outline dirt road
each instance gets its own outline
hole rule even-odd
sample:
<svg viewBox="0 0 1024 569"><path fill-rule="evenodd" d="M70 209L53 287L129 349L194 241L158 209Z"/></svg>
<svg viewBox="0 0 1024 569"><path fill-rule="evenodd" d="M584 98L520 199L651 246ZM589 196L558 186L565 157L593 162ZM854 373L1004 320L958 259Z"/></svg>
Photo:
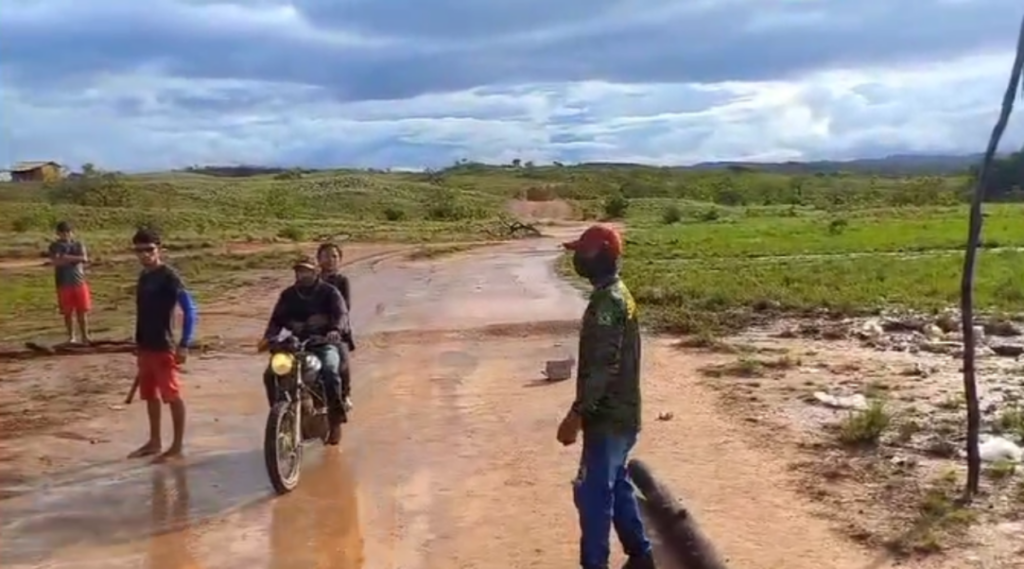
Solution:
<svg viewBox="0 0 1024 569"><path fill-rule="evenodd" d="M143 408L119 409L121 385L90 400L95 412L48 434L8 440L1 455L24 466L16 496L0 502L0 565L7 569L54 567L94 568L453 569L576 567L577 533L570 489L579 449L563 449L554 440L554 427L573 396L571 382L551 384L540 379L543 360L573 354L575 324L584 304L578 292L553 274L558 241L546 239L489 247L442 259L410 262L399 257L380 257L351 268L359 348L355 355L355 412L340 451L310 451L299 490L284 498L271 498L260 449L265 408L259 377L265 361L244 350L221 352L190 362L186 378L190 408L189 457L185 465L156 467L121 459L145 435ZM742 426L721 415L713 395L697 385L698 356L684 353L665 340L649 339L645 353L646 424L639 452L687 502L736 569L863 569L869 557L833 534L792 491L784 459L761 447ZM274 296L273 287L240 295L236 306L210 308L200 326L221 327L227 340L255 339ZM65 473L36 481L23 472L34 464ZM127 375L130 360L90 364ZM662 410L674 413L673 421L655 421Z"/></svg>

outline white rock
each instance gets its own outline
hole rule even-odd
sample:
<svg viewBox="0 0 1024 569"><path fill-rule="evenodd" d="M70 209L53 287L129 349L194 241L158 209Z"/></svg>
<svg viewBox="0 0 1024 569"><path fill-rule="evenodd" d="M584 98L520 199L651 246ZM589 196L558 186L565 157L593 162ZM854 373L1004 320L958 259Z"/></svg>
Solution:
<svg viewBox="0 0 1024 569"><path fill-rule="evenodd" d="M856 394L849 396L837 396L828 394L824 392L818 391L813 394L815 399L825 405L833 408L846 409L864 410L868 408L867 400L863 394Z"/></svg>
<svg viewBox="0 0 1024 569"><path fill-rule="evenodd" d="M982 461L987 462L991 462L1008 461L1018 463L1024 461L1024 449L1011 441L1002 437L992 437L983 441L979 446L979 453Z"/></svg>
<svg viewBox="0 0 1024 569"><path fill-rule="evenodd" d="M861 333L870 338L877 338L884 335L884 331L880 323L875 320L869 320L864 322L861 328Z"/></svg>

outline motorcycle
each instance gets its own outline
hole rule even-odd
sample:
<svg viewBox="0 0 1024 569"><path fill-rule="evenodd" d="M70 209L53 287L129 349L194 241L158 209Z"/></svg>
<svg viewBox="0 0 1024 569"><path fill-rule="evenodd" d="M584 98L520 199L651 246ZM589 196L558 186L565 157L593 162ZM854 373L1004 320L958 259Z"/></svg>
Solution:
<svg viewBox="0 0 1024 569"><path fill-rule="evenodd" d="M322 364L318 357L311 351L314 346L325 343L325 338L316 337L301 341L293 336L260 345L261 351L270 351L270 369L276 380L276 397L267 417L264 439L264 456L269 478L275 490L279 495L288 493L296 487L300 477L304 445L316 441L326 444L330 430L326 396L320 375Z"/></svg>

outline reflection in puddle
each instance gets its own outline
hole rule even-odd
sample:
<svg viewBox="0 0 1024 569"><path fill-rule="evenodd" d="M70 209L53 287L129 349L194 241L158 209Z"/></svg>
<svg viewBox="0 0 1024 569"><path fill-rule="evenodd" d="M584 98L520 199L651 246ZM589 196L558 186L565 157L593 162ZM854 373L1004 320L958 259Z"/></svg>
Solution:
<svg viewBox="0 0 1024 569"><path fill-rule="evenodd" d="M334 450L309 449L300 486L291 494L274 498L267 480L261 452L223 453L181 465L143 466L62 486L3 502L0 530L0 553L4 567L64 567L89 568L142 567L153 569L243 568L298 569L313 567L328 569L359 569L363 563L363 535L360 527L355 478L345 456Z"/></svg>
<svg viewBox="0 0 1024 569"><path fill-rule="evenodd" d="M322 462L314 469L306 470L298 487L293 493L276 499L272 508L269 569L294 569L312 567L327 569L360 569L363 564L363 537L359 522L358 502L352 470L343 456L333 450L324 451Z"/></svg>

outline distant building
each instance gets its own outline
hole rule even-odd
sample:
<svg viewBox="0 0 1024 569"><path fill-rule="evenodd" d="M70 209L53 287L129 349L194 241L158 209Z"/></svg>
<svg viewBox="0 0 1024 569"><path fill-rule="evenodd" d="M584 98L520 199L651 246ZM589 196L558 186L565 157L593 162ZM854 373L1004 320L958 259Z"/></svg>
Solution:
<svg viewBox="0 0 1024 569"><path fill-rule="evenodd" d="M5 182L11 182L12 178L11 172L7 170L4 170L0 171L0 183Z"/></svg>
<svg viewBox="0 0 1024 569"><path fill-rule="evenodd" d="M19 162L10 168L11 180L14 182L49 182L61 180L63 176L63 169L61 165L52 161L35 161L33 162Z"/></svg>

